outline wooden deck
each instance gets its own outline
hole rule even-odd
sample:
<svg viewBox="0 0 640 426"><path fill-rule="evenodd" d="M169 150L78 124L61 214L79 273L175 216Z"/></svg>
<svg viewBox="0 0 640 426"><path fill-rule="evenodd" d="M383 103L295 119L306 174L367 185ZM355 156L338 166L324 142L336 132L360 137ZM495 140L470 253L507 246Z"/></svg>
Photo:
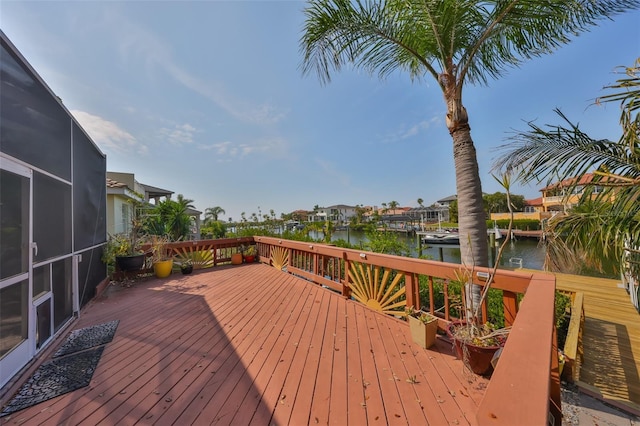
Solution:
<svg viewBox="0 0 640 426"><path fill-rule="evenodd" d="M236 267L222 266L185 276L175 274L164 280L150 279L139 282L130 288L110 286L102 297L91 302L70 329L77 329L118 319L120 323L114 340L107 345L90 385L1 419L2 424L232 424L236 425L397 424L476 424L475 415L488 381L479 378L470 383L460 361L454 359L449 342L440 339L432 350L425 350L412 343L406 323L372 311L333 292L265 265L255 263Z"/></svg>
<svg viewBox="0 0 640 426"><path fill-rule="evenodd" d="M610 402L618 403L640 414L640 380L639 376L640 366L640 314L633 308L626 290L618 286L621 281L615 280L555 273L557 289L584 293L585 324L583 333L584 361L581 368L579 384L587 390L598 394Z"/></svg>

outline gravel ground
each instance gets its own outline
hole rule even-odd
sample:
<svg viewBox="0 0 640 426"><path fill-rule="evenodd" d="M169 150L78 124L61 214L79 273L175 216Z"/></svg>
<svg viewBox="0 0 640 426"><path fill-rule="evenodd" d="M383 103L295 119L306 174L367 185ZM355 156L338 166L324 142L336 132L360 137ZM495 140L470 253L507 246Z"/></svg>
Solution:
<svg viewBox="0 0 640 426"><path fill-rule="evenodd" d="M563 425L614 426L640 426L640 418L611 406L597 399L583 393L580 393L575 385L562 383L561 396L562 401Z"/></svg>

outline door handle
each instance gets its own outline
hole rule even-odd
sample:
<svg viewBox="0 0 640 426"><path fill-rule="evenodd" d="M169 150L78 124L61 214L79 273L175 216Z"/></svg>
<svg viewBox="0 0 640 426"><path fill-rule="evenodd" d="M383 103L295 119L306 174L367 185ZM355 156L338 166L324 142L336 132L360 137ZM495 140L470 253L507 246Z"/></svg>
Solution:
<svg viewBox="0 0 640 426"><path fill-rule="evenodd" d="M34 250L34 257L37 257L38 253L38 246L36 242L32 242L31 245L32 250Z"/></svg>

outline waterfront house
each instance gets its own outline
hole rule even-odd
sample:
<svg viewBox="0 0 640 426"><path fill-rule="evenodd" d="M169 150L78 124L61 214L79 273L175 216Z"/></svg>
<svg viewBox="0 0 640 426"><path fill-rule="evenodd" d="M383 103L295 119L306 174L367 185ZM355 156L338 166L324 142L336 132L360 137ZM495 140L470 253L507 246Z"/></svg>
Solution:
<svg viewBox="0 0 640 426"><path fill-rule="evenodd" d="M131 219L134 214L133 208L134 208L133 202L141 203L145 201L144 192L144 188L140 183L136 181L133 174L129 173L121 173L107 172L106 187L107 185L107 232L111 235L131 232Z"/></svg>
<svg viewBox="0 0 640 426"><path fill-rule="evenodd" d="M455 194L450 196L449 196L436 201L437 204L441 206L449 206L455 201L457 201L457 195Z"/></svg>
<svg viewBox="0 0 640 426"><path fill-rule="evenodd" d="M602 192L603 187L598 185L590 185L594 177L590 172L580 177L578 182L575 178L571 178L558 182L553 183L541 189L542 196L535 199L527 200L524 212L514 212L514 220L525 219L542 220L550 218L557 214L563 214L579 203L583 196L588 193L593 197ZM491 213L491 220L508 220L510 216L508 212ZM592 187L587 191L588 186Z"/></svg>
<svg viewBox="0 0 640 426"><path fill-rule="evenodd" d="M0 387L6 383L34 357L44 349L96 292L96 287L106 279L106 267L101 261L102 245L106 239L106 158L76 120L4 33L0 31L0 215L0 326Z"/></svg>
<svg viewBox="0 0 640 426"><path fill-rule="evenodd" d="M130 219L134 213L133 210L134 206L132 202L147 203L151 205L156 205L163 200L169 200L174 192L168 190L145 184L140 183L135 179L135 175L131 173L112 172L108 171L106 184L107 186L107 232L111 235L130 232L131 223ZM194 209L188 208L186 213L193 218L193 224L190 239L200 239L201 220L200 217L202 212Z"/></svg>
<svg viewBox="0 0 640 426"><path fill-rule="evenodd" d="M338 225L346 224L350 222L351 218L356 216L356 207L340 204L327 207L319 208L309 215L309 220L313 222L326 221L330 221Z"/></svg>
<svg viewBox="0 0 640 426"><path fill-rule="evenodd" d="M541 189L542 195L542 208L544 212L566 212L578 203L586 192L586 188L590 185L594 178L592 173L584 174L577 183L575 178L571 178L551 184ZM590 193L594 196L602 192L603 188L598 185L592 185Z"/></svg>

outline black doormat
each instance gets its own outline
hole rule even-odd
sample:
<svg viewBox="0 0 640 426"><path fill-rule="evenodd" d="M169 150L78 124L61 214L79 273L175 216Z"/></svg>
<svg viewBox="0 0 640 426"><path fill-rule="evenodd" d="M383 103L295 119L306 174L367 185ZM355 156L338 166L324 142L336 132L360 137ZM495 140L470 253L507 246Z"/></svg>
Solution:
<svg viewBox="0 0 640 426"><path fill-rule="evenodd" d="M120 320L114 320L109 322L73 331L67 338L65 342L61 346L52 357L60 357L69 354L105 344L111 342L114 336Z"/></svg>
<svg viewBox="0 0 640 426"><path fill-rule="evenodd" d="M89 384L103 352L105 346L100 346L95 348L56 358L40 366L7 405L0 412L1 417L86 386Z"/></svg>

